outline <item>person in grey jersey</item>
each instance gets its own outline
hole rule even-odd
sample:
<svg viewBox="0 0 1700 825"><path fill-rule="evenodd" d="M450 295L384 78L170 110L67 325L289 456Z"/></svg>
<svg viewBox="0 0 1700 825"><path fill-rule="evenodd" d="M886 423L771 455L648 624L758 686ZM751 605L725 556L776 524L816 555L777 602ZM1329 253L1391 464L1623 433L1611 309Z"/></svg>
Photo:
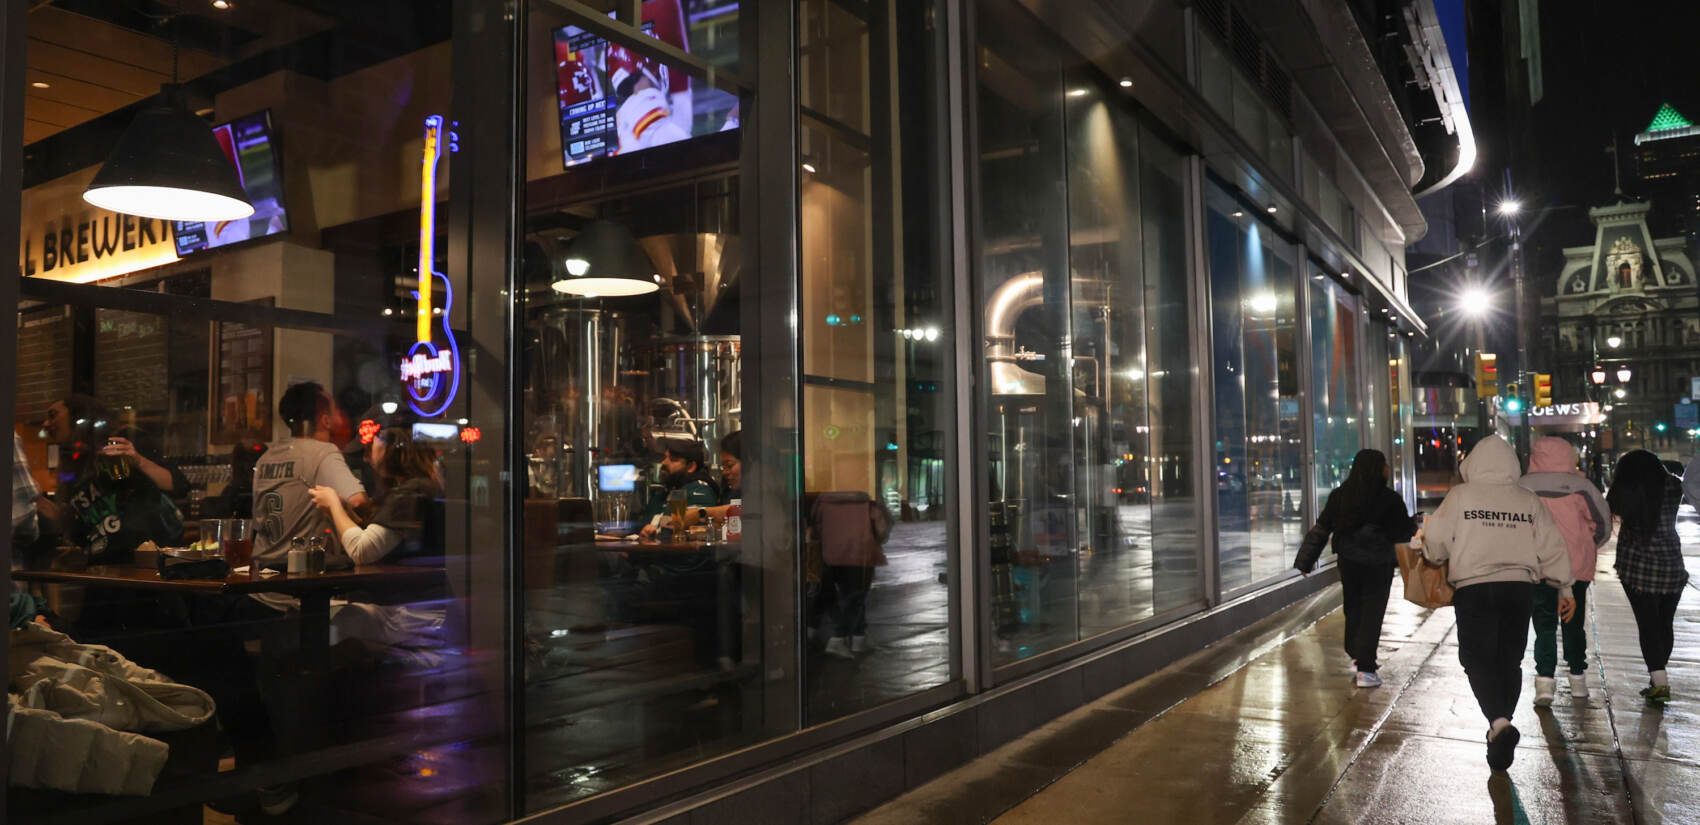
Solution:
<svg viewBox="0 0 1700 825"><path fill-rule="evenodd" d="M338 446L352 435L348 419L321 385L312 381L293 385L283 393L278 405L279 418L289 427L292 437L271 444L255 465L253 491L254 540L253 563L258 566L279 568L284 567L291 538L325 535L327 547L335 547L334 532L327 516L314 503L311 490L318 485L334 489L352 512L365 512L370 502L361 482L352 474Z"/></svg>

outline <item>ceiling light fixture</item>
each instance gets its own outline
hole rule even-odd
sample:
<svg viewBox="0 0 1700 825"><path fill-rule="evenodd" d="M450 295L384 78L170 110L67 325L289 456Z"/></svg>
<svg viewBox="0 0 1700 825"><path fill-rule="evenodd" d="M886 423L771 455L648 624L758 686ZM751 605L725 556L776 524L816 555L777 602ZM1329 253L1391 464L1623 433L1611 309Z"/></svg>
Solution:
<svg viewBox="0 0 1700 825"><path fill-rule="evenodd" d="M1272 215L1277 213L1278 209L1275 204L1269 204L1266 208L1266 212Z"/></svg>
<svg viewBox="0 0 1700 825"><path fill-rule="evenodd" d="M1124 88L1132 88L1134 85L1134 81L1130 78L1124 77L1119 82L1120 87Z"/></svg>
<svg viewBox="0 0 1700 825"><path fill-rule="evenodd" d="M213 8L220 10L228 10L233 7L233 3L228 0L212 0L211 4Z"/></svg>
<svg viewBox="0 0 1700 825"><path fill-rule="evenodd" d="M39 81L32 81L29 85L34 88L39 89L45 89L50 88L50 83L37 80Z"/></svg>
<svg viewBox="0 0 1700 825"><path fill-rule="evenodd" d="M816 173L817 169L813 163L805 160L801 165L802 170L810 174Z"/></svg>
<svg viewBox="0 0 1700 825"><path fill-rule="evenodd" d="M659 290L654 266L625 227L610 220L597 220L588 224L573 240L565 263L568 277L554 281L551 288L561 293L583 297L620 297L646 294Z"/></svg>
<svg viewBox="0 0 1700 825"><path fill-rule="evenodd" d="M166 83L153 103L136 115L83 193L83 200L94 206L120 213L165 220L214 222L248 218L256 210L247 200L233 164L221 148L207 123L187 108L181 86Z"/></svg>

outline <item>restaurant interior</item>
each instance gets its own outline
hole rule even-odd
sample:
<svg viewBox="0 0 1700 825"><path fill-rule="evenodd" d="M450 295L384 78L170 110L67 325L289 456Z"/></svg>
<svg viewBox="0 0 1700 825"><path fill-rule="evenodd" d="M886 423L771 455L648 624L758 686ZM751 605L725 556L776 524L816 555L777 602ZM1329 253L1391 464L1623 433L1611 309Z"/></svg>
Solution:
<svg viewBox="0 0 1700 825"><path fill-rule="evenodd" d="M39 621L78 644L99 644L211 698L218 710L130 733L166 743L170 754L146 782L116 794L78 780L13 777L7 813L40 822L489 821L572 803L802 727L854 714L950 682L946 443L951 304L931 234L903 235L886 219L937 180L923 131L896 129L893 117L931 94L924 72L892 69L891 21L849 2L802 6L801 308L745 289L754 270L740 89L711 82L700 66L736 73L752 49L736 0L644 0L643 31L694 62L606 40L578 4L531 3L526 23L510 273L473 266L472 162L456 160L491 130L451 111L470 68L457 51L465 2L388 3L49 0L28 12L15 430L42 503L14 544L14 582L39 603ZM302 437L328 443L379 509L404 486L373 446L406 443L435 462L404 552L333 571L345 532L333 529L324 573L295 568L294 548L259 572L268 530L266 458L298 428L292 389L319 384ZM804 408L795 510L804 551L789 565L741 534L737 463L772 452L737 443L758 402L745 396L750 319L800 311ZM98 480L124 488L110 499L137 536L95 534L54 516ZM150 203L101 198L124 185L176 187L252 208L149 214ZM222 153L195 171L147 119L210 130ZM246 567L209 536L242 520L261 535ZM850 562L821 529L829 523L871 539ZM222 557L230 569L167 579L168 563ZM791 649L771 641L779 613L802 617ZM267 596L296 599L295 608L253 615Z"/></svg>

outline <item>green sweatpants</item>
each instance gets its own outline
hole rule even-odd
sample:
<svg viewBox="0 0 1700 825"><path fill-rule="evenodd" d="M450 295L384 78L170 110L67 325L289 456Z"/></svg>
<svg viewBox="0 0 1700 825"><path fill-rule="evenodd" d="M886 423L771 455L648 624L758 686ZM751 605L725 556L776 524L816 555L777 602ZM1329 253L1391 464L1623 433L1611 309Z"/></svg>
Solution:
<svg viewBox="0 0 1700 825"><path fill-rule="evenodd" d="M1557 591L1548 584L1535 586L1532 619L1535 633L1534 654L1536 673L1542 677L1554 677L1557 661L1557 637L1560 624L1557 613ZM1584 622L1587 590L1590 582L1577 580L1572 587L1576 608L1571 620L1562 624L1564 658L1570 673L1579 674L1587 671L1587 649Z"/></svg>

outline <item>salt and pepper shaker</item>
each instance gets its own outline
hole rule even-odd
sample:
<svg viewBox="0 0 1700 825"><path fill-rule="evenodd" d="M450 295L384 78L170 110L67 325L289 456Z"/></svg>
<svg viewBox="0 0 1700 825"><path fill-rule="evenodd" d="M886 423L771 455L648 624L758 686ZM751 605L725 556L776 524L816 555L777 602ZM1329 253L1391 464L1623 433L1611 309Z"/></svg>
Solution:
<svg viewBox="0 0 1700 825"><path fill-rule="evenodd" d="M314 535L309 539L307 555L307 573L312 574L321 574L325 571L326 551L324 537L319 535Z"/></svg>
<svg viewBox="0 0 1700 825"><path fill-rule="evenodd" d="M309 553L307 541L304 537L297 536L290 539L287 557L287 571L292 574L307 573Z"/></svg>

